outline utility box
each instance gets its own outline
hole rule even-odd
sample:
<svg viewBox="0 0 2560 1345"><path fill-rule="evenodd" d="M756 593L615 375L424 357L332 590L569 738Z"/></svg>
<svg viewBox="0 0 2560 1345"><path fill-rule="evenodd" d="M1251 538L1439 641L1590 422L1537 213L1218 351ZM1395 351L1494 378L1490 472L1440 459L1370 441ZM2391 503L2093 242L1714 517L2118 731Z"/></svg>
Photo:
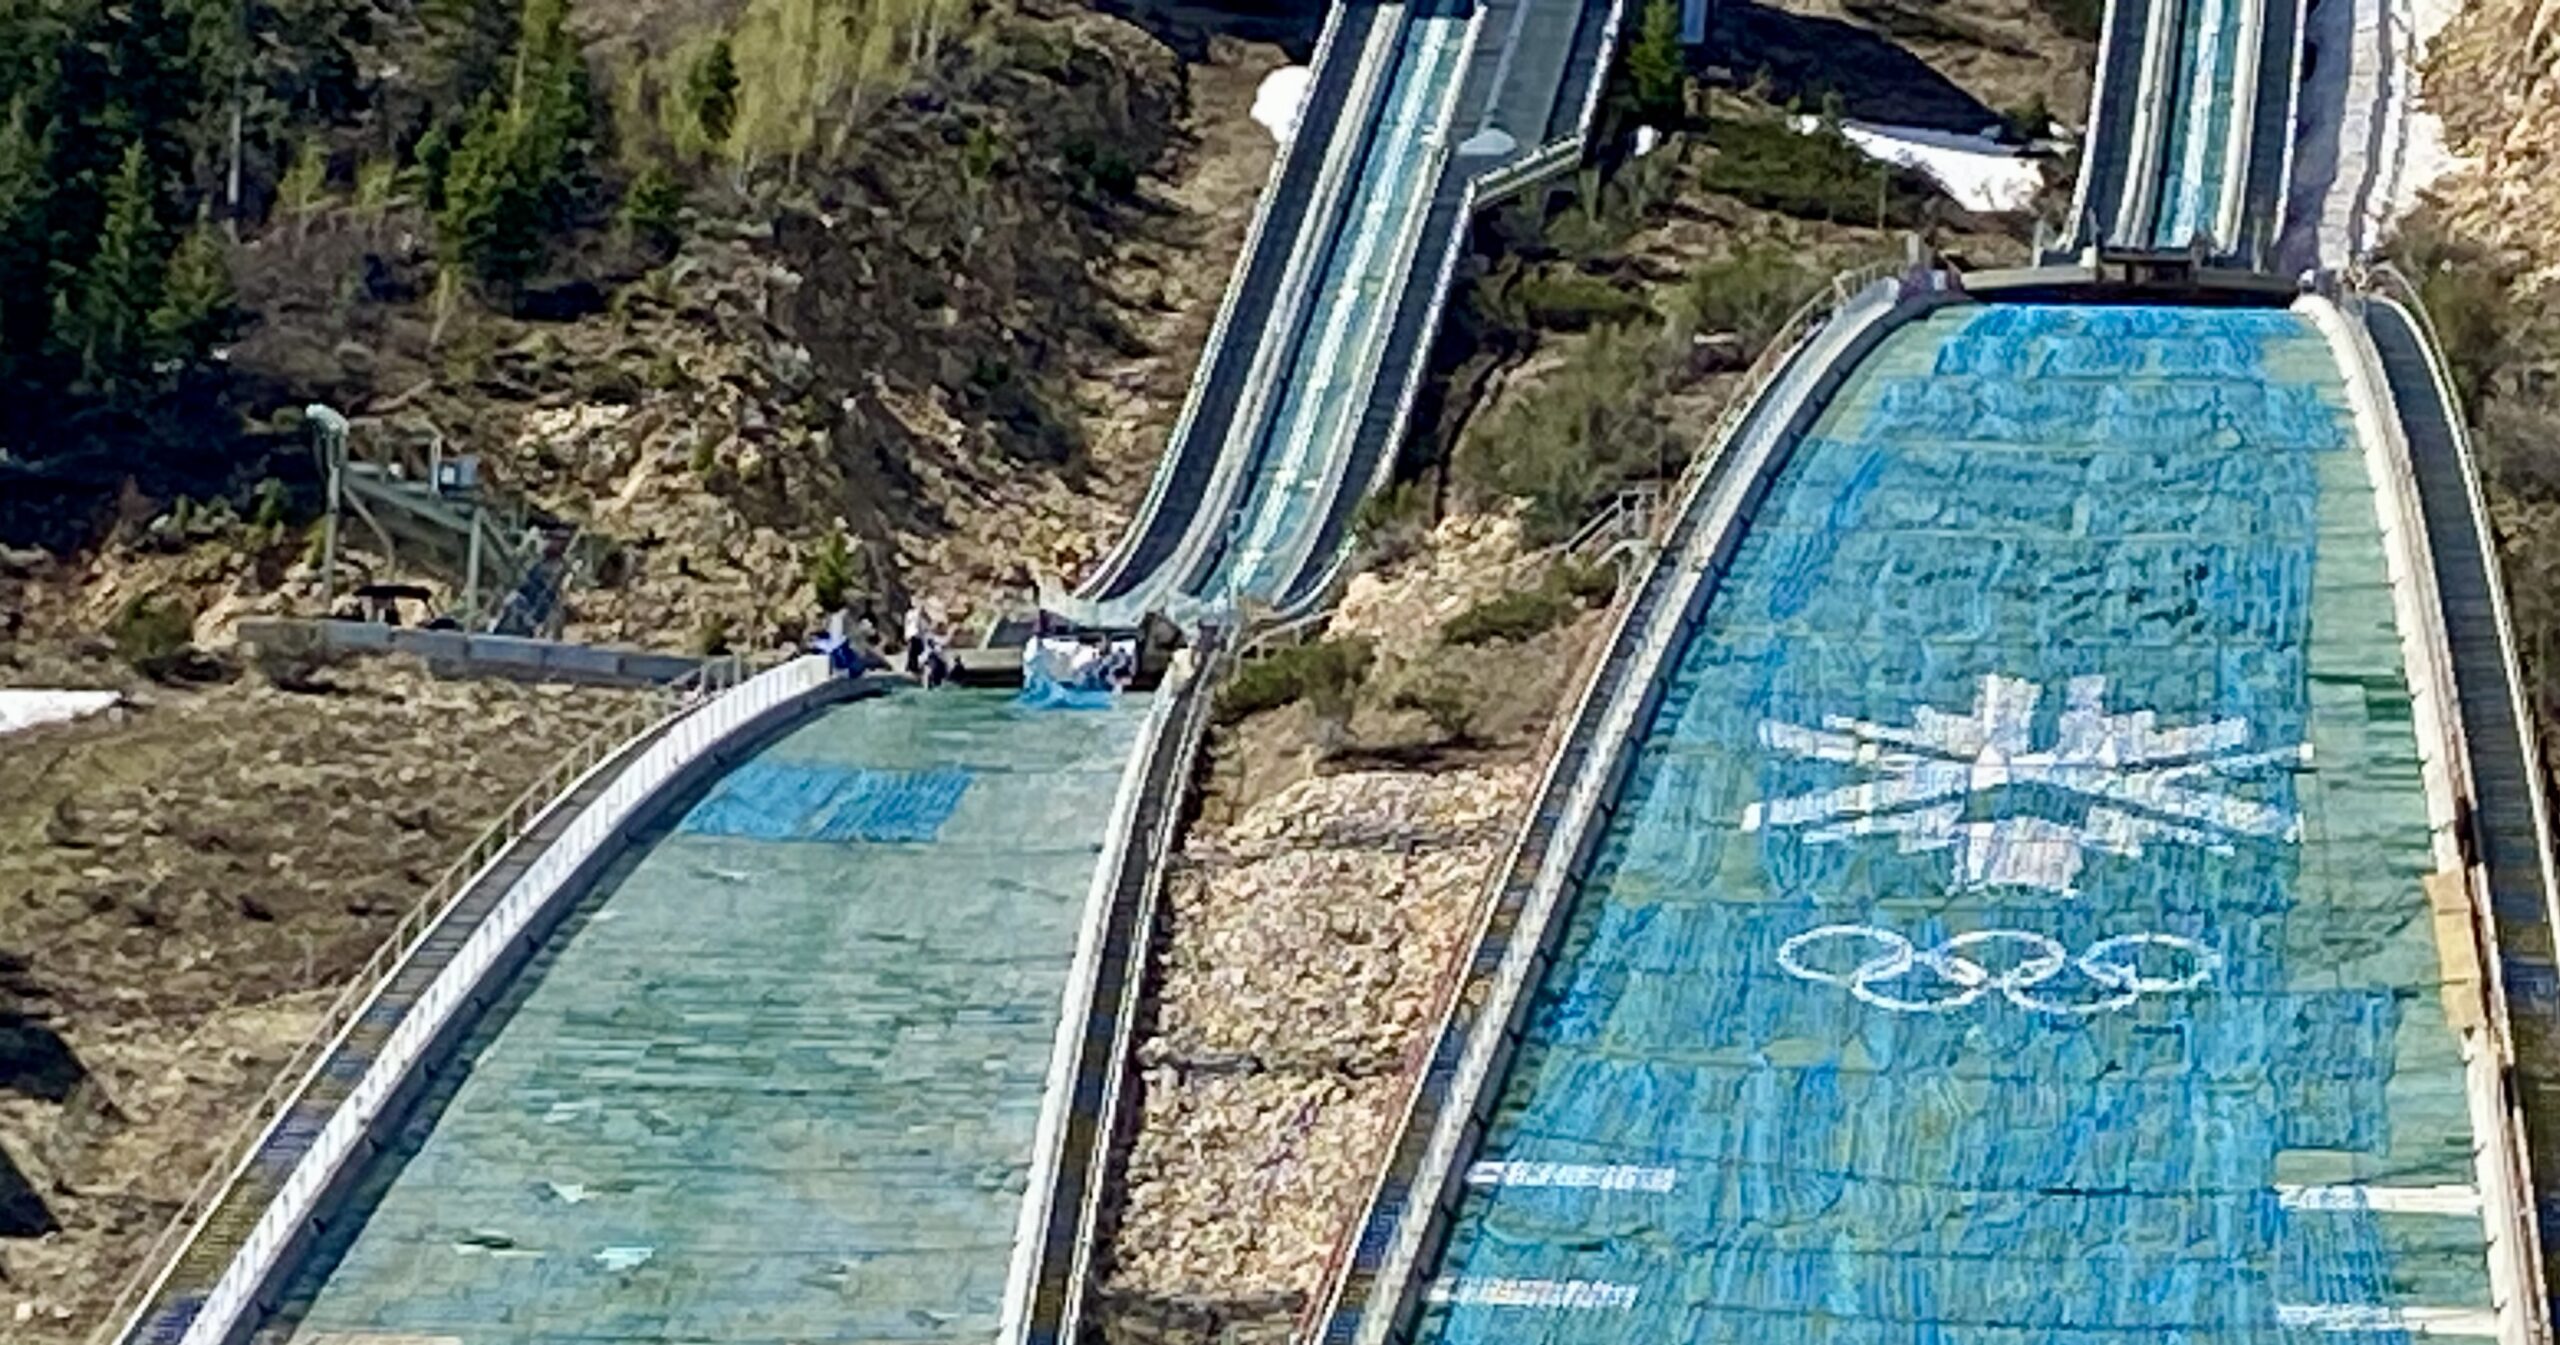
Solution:
<svg viewBox="0 0 2560 1345"><path fill-rule="evenodd" d="M475 495L479 481L476 455L460 455L449 458L442 458L436 461L434 487L439 494L457 496Z"/></svg>

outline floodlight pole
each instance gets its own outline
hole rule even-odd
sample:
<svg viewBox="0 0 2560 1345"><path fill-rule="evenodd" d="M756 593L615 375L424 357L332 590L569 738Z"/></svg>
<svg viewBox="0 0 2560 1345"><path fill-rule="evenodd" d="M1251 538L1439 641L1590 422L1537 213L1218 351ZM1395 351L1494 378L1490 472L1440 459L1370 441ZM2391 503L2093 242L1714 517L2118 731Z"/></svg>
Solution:
<svg viewBox="0 0 2560 1345"><path fill-rule="evenodd" d="M343 488L342 484L348 423L343 415L325 404L313 403L306 406L304 415L315 427L326 476L326 503L321 570L324 618L334 605L335 564Z"/></svg>

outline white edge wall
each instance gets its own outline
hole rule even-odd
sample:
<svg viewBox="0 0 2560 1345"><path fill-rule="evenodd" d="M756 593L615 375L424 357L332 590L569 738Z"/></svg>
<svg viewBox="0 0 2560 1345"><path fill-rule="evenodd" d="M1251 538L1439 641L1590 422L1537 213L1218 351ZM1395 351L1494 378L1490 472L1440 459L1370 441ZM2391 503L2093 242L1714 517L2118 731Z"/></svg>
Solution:
<svg viewBox="0 0 2560 1345"><path fill-rule="evenodd" d="M2482 1026L2459 1028L2476 1176L2481 1191L2493 1312L2501 1345L2530 1345L2547 1338L2534 1210L2521 1127L2506 1099L2505 1080L2512 1054L2483 866L2467 862L2456 826L2473 791L2454 675L2408 441L2378 355L2365 330L2325 297L2305 296L2293 306L2328 342L2337 362L2362 457L2372 485L2395 621L2410 689L2436 872L2457 877L2471 905L2474 948L2465 951L2482 965Z"/></svg>
<svg viewBox="0 0 2560 1345"><path fill-rule="evenodd" d="M315 1223L369 1154L369 1143L398 1122L398 1104L468 1010L484 1006L505 979L530 951L531 939L672 796L727 765L733 750L819 702L871 685L833 676L824 659L807 655L759 675L670 722L635 758L610 757L596 771L619 769L618 776L506 892L401 1020L348 1096L336 1108L204 1297L178 1345L229 1345L253 1320L302 1250ZM131 1340L149 1320L175 1259L122 1335ZM332 1055L364 1017L359 1012L331 1048ZM564 798L597 775L592 771L564 789Z"/></svg>

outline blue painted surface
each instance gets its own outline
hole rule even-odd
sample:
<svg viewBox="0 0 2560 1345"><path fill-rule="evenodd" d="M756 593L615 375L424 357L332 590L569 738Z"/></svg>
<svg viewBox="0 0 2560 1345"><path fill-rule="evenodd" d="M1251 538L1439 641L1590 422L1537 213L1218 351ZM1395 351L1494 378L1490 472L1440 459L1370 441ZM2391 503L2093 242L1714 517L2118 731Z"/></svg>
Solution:
<svg viewBox="0 0 2560 1345"><path fill-rule="evenodd" d="M679 830L686 834L776 840L930 843L959 804L973 776L967 771L948 767L906 771L760 760L749 762L727 776L681 820Z"/></svg>
<svg viewBox="0 0 2560 1345"><path fill-rule="evenodd" d="M1109 812L1146 707L1142 699L1075 715L1026 709L1000 693L949 690L858 701L810 720L734 771L668 834L619 860L536 954L361 1178L351 1209L328 1225L265 1339L331 1345L368 1335L500 1345L802 1345L989 1340L996 1330L1062 1003Z"/></svg>
<svg viewBox="0 0 2560 1345"><path fill-rule="evenodd" d="M2399 1309L2486 1310L2484 1235L2477 1215L2387 1213L2280 1195L2286 1187L2469 1185L2471 1136L2419 880L2431 864L2409 710L2368 485L2324 344L2286 313L2004 307L1952 310L1900 330L1855 372L1775 484L1670 679L1533 1013L1479 1159L1654 1174L1604 1189L1474 1173L1421 1332L1447 1342L2251 1342L2409 1339Z"/></svg>

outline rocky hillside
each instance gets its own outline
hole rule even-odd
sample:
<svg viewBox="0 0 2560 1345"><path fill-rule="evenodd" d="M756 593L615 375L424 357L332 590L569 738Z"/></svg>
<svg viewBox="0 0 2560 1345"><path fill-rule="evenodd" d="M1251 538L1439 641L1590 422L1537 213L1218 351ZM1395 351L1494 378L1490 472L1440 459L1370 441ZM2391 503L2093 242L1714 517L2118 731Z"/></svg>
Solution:
<svg viewBox="0 0 2560 1345"><path fill-rule="evenodd" d="M2560 4L2549 0L2466 0L2432 45L2423 85L2423 106L2443 121L2449 147L2475 164L2436 186L2441 225L2461 238L2507 253L2535 289L2560 279L2560 151Z"/></svg>
<svg viewBox="0 0 2560 1345"><path fill-rule="evenodd" d="M885 597L925 588L962 610L1028 564L1074 571L1112 539L1168 428L1270 154L1268 138L1241 115L1274 53L1219 42L1193 67L1130 24L1073 8L991 15L910 96L856 125L794 185L746 185L706 166L686 191L661 257L603 242L594 275L574 275L510 311L445 295L423 201L329 199L239 248L240 297L258 320L229 354L246 385L271 389L259 420L319 399L349 411L358 452L421 469L430 450L481 455L484 479L590 531L612 552L600 584L571 599L574 634L657 646L773 644L803 630L814 612L808 556L831 538L851 544L863 588ZM227 611L307 609L314 596L299 574L270 587L245 577ZM439 582L450 578L361 552L358 573Z"/></svg>

